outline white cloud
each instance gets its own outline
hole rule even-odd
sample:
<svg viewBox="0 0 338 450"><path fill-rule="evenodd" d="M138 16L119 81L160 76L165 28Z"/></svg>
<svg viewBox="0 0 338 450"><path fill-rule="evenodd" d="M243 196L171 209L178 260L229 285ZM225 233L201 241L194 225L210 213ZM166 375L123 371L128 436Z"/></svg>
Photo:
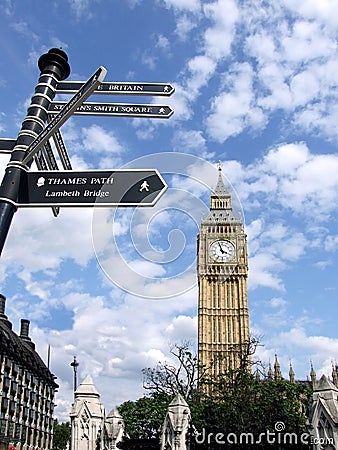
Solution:
<svg viewBox="0 0 338 450"><path fill-rule="evenodd" d="M221 0L216 0L215 2L204 4L203 9L206 17L212 21L212 25L205 31L204 40L204 51L206 55L216 60L221 59L229 55L234 36L235 28L236 23L239 17L239 11L234 0L229 0L225 2Z"/></svg>
<svg viewBox="0 0 338 450"><path fill-rule="evenodd" d="M290 177L294 177L295 171L300 167L306 163L309 158L310 154L308 149L305 143L292 143L290 144L285 144L281 145L276 148L270 150L264 158L263 167L266 171L271 171L282 176Z"/></svg>
<svg viewBox="0 0 338 450"><path fill-rule="evenodd" d="M210 113L206 120L207 131L211 138L219 142L223 142L232 136L238 135L246 128L250 128L254 129L264 127L266 120L265 116L262 110L254 105L253 78L252 80L253 73L250 65L245 63L233 66L231 71L225 75L227 86L226 90L214 98L211 104Z"/></svg>
<svg viewBox="0 0 338 450"><path fill-rule="evenodd" d="M89 127L82 129L83 148L89 151L100 152L120 153L123 149L123 148L112 131L106 131L101 127L97 125L93 125Z"/></svg>
<svg viewBox="0 0 338 450"><path fill-rule="evenodd" d="M20 210L16 213L7 240L3 258L3 263L7 268L14 267L21 271L22 269L32 272L54 270L58 268L64 259L69 258L78 264L84 266L94 255L93 249L89 239L91 214L90 209L61 208L59 218L54 218L50 208L31 208Z"/></svg>
<svg viewBox="0 0 338 450"><path fill-rule="evenodd" d="M336 251L337 248L338 250L338 235L333 235L335 236L327 236L327 238L325 240L325 250L330 251Z"/></svg>
<svg viewBox="0 0 338 450"><path fill-rule="evenodd" d="M172 142L173 146L173 150L180 152L184 149L184 152L189 153L196 154L198 153L201 157L208 158L213 156L207 149L207 143L205 138L200 130L184 130L182 129L175 132Z"/></svg>
<svg viewBox="0 0 338 450"><path fill-rule="evenodd" d="M327 56L336 48L335 41L328 35L327 37L325 30L319 23L299 20L295 22L288 35L282 36L281 43L284 54L284 58L290 62L308 61Z"/></svg>
<svg viewBox="0 0 338 450"><path fill-rule="evenodd" d="M170 42L168 38L160 34L161 35L156 36L156 47L161 50L162 50L168 54L170 50Z"/></svg>
<svg viewBox="0 0 338 450"><path fill-rule="evenodd" d="M335 0L285 0L286 6L292 10L296 15L308 17L306 18L311 19L319 20L326 25L336 27L338 23L337 15L335 14L336 10L336 4Z"/></svg>
<svg viewBox="0 0 338 450"><path fill-rule="evenodd" d="M281 260L270 253L261 251L259 253L250 257L249 262L249 276L248 283L249 289L255 289L258 287L266 287L274 289L281 291L284 291L284 287L282 279L280 273L285 267Z"/></svg>
<svg viewBox="0 0 338 450"><path fill-rule="evenodd" d="M172 8L180 12L182 11L197 12L200 10L200 0L165 0L165 4L167 8Z"/></svg>
<svg viewBox="0 0 338 450"><path fill-rule="evenodd" d="M180 343L177 339L179 335L181 341L186 341L191 342L196 340L197 332L197 317L192 317L184 315L179 315L173 319L171 323L166 327L166 333L174 343Z"/></svg>
<svg viewBox="0 0 338 450"><path fill-rule="evenodd" d="M188 95L192 95L195 99L200 89L208 82L215 69L216 65L212 59L204 55L200 55L193 58L189 61L187 65L189 73L191 74L189 79L186 82L186 84L192 92Z"/></svg>
<svg viewBox="0 0 338 450"><path fill-rule="evenodd" d="M177 19L176 27L175 32L179 38L180 40L185 41L187 40L190 33L197 25L196 20L189 18L187 15L181 14L180 15Z"/></svg>
<svg viewBox="0 0 338 450"><path fill-rule="evenodd" d="M309 218L313 222L319 223L327 218L331 211L336 209L338 193L338 156L334 154L312 154L305 143L293 143L291 144L283 144L269 150L262 160L258 161L246 168L242 168L239 172L243 171L243 178L238 180L240 196L245 202L245 208L251 207L247 200L254 196L257 202L259 192L263 195L265 199L290 209L294 214Z"/></svg>
<svg viewBox="0 0 338 450"><path fill-rule="evenodd" d="M287 302L282 298L278 297L275 297L271 299L269 303L272 308L284 307L285 306Z"/></svg>
<svg viewBox="0 0 338 450"><path fill-rule="evenodd" d="M100 380L97 386L108 409L128 399L136 398L142 395L142 389L140 383L142 376L141 370L146 367L152 367L169 357L169 342L178 343L187 339L196 339L196 319L179 312L196 305L196 292L172 300L154 301L127 296L121 303L115 298L111 300L84 294L71 293L58 300L74 311L73 324L72 328L61 331L52 330L48 331L37 328L32 322L31 333L32 340L37 343L37 349L42 355L46 355L47 343L51 344L51 370L58 375L58 383L62 384L57 400L58 407L55 413L66 421L70 410L70 401L58 401L66 398L71 399L72 371L69 365L75 354L80 365L78 377L79 382L89 373ZM121 386L128 386L127 391Z"/></svg>

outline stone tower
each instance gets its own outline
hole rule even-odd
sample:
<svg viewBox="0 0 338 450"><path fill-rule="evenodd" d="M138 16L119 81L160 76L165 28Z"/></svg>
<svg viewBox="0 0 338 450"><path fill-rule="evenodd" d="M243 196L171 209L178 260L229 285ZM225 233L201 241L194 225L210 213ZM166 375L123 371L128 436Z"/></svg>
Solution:
<svg viewBox="0 0 338 450"><path fill-rule="evenodd" d="M181 394L177 394L169 405L166 417L162 426L160 433L160 450L186 450L190 447L187 443L189 430L192 424L190 409L187 403Z"/></svg>
<svg viewBox="0 0 338 450"><path fill-rule="evenodd" d="M225 187L222 176L222 165L218 164L218 180L215 188L211 195L209 214L201 223L197 246L197 267L199 292L198 303L198 347L199 363L208 369L208 374L214 379L228 370L250 365L250 360L244 357L247 353L250 338L249 333L249 321L247 287L248 266L246 237L242 219L233 210L231 195Z"/></svg>
<svg viewBox="0 0 338 450"><path fill-rule="evenodd" d="M100 401L100 395L93 383L91 376L87 375L74 394L74 401L70 415L71 421L71 450L113 450L119 448L118 444L125 438L124 423L122 418L116 409L112 410L106 417L105 409L103 405Z"/></svg>
<svg viewBox="0 0 338 450"><path fill-rule="evenodd" d="M104 407L100 402L100 396L93 383L92 378L88 375L76 390L74 396L75 396L74 401L70 415L71 421L71 450L96 450L101 439L102 435L102 430L104 425L105 411Z"/></svg>

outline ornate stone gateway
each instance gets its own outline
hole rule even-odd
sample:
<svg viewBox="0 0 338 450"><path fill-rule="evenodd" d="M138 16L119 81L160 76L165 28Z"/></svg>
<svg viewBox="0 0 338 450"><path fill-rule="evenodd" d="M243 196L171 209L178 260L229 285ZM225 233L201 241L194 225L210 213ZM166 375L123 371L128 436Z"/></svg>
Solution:
<svg viewBox="0 0 338 450"><path fill-rule="evenodd" d="M71 422L71 449L74 450L113 450L118 448L117 445L122 439L124 435L124 422L117 410L113 410L106 416L105 410L104 406L100 403L100 395L96 389L90 376L88 375L79 386L74 394L74 403L70 414Z"/></svg>

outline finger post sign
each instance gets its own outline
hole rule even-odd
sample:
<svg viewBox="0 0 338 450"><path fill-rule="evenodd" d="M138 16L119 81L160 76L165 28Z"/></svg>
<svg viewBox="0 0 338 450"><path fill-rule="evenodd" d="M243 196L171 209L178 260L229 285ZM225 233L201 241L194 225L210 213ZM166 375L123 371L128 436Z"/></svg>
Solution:
<svg viewBox="0 0 338 450"><path fill-rule="evenodd" d="M0 254L3 248L13 216L18 207L51 207L56 217L60 207L79 206L104 206L108 207L123 206L154 206L168 187L156 169L140 169L126 170L120 169L85 171L73 171L59 128L73 115L91 115L152 118L169 118L174 112L169 106L150 104L84 103L91 94L130 95L145 95L170 96L175 90L169 83L135 83L113 82L102 83L108 70L101 66L86 82L74 81L63 81L71 74L66 53L62 49L53 48L39 58L38 65L41 71L39 80L17 139L0 138L0 153L7 153L11 155L0 188ZM52 137L65 172L60 172L49 141ZM74 94L68 102L53 102L54 96L59 93ZM29 170L34 158L39 171Z"/></svg>
<svg viewBox="0 0 338 450"><path fill-rule="evenodd" d="M17 206L22 207L41 207L45 206L72 207L88 207L99 206L103 207L130 206L153 206L167 189L167 185L156 169L119 169L121 170L71 171L29 171L22 178L22 187Z"/></svg>

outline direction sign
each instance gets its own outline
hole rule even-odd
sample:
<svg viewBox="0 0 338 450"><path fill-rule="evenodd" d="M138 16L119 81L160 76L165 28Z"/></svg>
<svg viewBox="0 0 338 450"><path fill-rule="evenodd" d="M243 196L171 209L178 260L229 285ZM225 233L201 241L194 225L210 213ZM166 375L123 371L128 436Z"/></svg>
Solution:
<svg viewBox="0 0 338 450"><path fill-rule="evenodd" d="M39 149L34 156L34 157L38 170L48 170L48 168L52 169L53 170L58 170L58 166L51 148L49 141L47 141L44 145L44 147ZM58 206L52 206L53 215L56 217L58 216L60 209Z"/></svg>
<svg viewBox="0 0 338 450"><path fill-rule="evenodd" d="M150 104L125 104L85 102L74 111L73 115L85 115L131 117L160 118L169 118L174 112L169 106ZM54 114L64 108L65 102L51 102L49 109L49 113Z"/></svg>
<svg viewBox="0 0 338 450"><path fill-rule="evenodd" d="M16 139L4 138L0 138L0 153L11 153L16 143Z"/></svg>
<svg viewBox="0 0 338 450"><path fill-rule="evenodd" d="M27 164L28 162L40 147L52 136L55 131L59 129L62 125L73 113L88 97L102 81L106 75L107 71L102 65L88 80L85 84L83 84L76 94L72 98L62 109L49 123L46 127L27 148L26 155L23 161L23 164Z"/></svg>
<svg viewBox="0 0 338 450"><path fill-rule="evenodd" d="M19 199L17 203L18 207L51 206L58 206L62 207L73 206L83 207L90 206L110 207L117 206L153 206L167 189L167 185L156 169L121 169L105 171L96 170L92 171L53 171L23 172L21 178Z"/></svg>
<svg viewBox="0 0 338 450"><path fill-rule="evenodd" d="M94 92L94 94L126 95L144 95L165 96L169 96L173 94L175 90L171 84L167 83L155 83L121 82L103 82ZM57 93L61 93L65 94L74 93L83 85L83 81L60 81L57 86Z"/></svg>
<svg viewBox="0 0 338 450"><path fill-rule="evenodd" d="M62 164L64 169L68 170L72 170L72 168L70 160L65 144L63 140L62 135L60 130L57 130L53 136L54 143L56 147L58 153Z"/></svg>

